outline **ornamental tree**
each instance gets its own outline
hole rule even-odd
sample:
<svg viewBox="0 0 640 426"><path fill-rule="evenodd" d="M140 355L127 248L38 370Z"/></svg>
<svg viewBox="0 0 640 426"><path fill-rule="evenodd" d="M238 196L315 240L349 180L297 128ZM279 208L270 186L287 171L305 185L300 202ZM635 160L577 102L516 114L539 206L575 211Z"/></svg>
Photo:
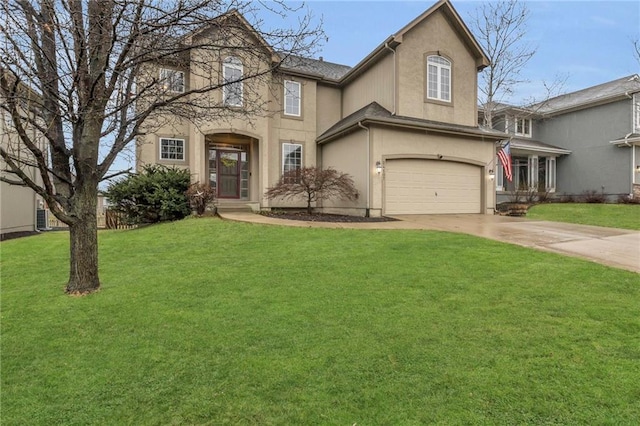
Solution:
<svg viewBox="0 0 640 426"><path fill-rule="evenodd" d="M323 200L333 198L352 200L357 199L358 193L351 176L345 173L337 171L334 168L322 169L315 167L307 167L298 169L289 170L282 175L276 184L271 187L265 192L265 196L270 199L279 198L286 199L300 197L305 198L307 205L307 213L312 214L312 203Z"/></svg>

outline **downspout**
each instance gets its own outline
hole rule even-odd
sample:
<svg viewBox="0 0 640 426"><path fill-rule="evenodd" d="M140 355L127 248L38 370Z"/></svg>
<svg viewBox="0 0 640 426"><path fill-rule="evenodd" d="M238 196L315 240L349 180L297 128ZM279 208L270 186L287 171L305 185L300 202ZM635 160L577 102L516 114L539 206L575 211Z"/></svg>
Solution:
<svg viewBox="0 0 640 426"><path fill-rule="evenodd" d="M396 50L390 47L388 43L389 42L385 42L384 47L389 50L393 52L393 108L392 115L395 116L397 107L396 102L397 104L396 89L397 84L396 77Z"/></svg>
<svg viewBox="0 0 640 426"><path fill-rule="evenodd" d="M367 132L366 155L366 168L367 172L366 187L366 204L365 217L370 217L370 189L371 171L370 148L370 132L369 128L363 125L361 121L358 121L358 126L363 129Z"/></svg>

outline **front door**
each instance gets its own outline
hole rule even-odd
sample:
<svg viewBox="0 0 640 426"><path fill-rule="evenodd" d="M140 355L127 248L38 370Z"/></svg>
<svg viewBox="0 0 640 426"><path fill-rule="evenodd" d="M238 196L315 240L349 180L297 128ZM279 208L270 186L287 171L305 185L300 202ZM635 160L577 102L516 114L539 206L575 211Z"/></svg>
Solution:
<svg viewBox="0 0 640 426"><path fill-rule="evenodd" d="M218 198L240 198L240 152L234 151L227 151L217 150L218 186Z"/></svg>

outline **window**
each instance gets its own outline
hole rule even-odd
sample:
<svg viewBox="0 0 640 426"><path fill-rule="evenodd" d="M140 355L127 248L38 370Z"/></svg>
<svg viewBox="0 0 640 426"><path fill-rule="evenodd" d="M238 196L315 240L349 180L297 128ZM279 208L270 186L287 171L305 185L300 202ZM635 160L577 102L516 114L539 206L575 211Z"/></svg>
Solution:
<svg viewBox="0 0 640 426"><path fill-rule="evenodd" d="M178 139L160 138L160 160L172 160L185 161L185 139Z"/></svg>
<svg viewBox="0 0 640 426"><path fill-rule="evenodd" d="M241 107L243 103L243 84L242 80L243 74L243 66L241 61L235 57L229 57L224 60L223 67L223 103L228 106Z"/></svg>
<svg viewBox="0 0 640 426"><path fill-rule="evenodd" d="M170 69L166 69L162 68L160 71L160 81L164 90L179 93L183 93L185 89L185 85L184 72Z"/></svg>
<svg viewBox="0 0 640 426"><path fill-rule="evenodd" d="M451 98L451 62L444 57L431 55L427 57L427 98L432 99L450 102Z"/></svg>
<svg viewBox="0 0 640 426"><path fill-rule="evenodd" d="M547 191L552 193L556 191L556 157L540 157L536 155L529 155L526 157L519 157L514 159L514 185L509 187L509 190L522 190L520 191L535 190L541 192ZM503 181L504 185L502 190L507 190L506 186L508 183ZM497 184L497 190L501 191L499 181Z"/></svg>
<svg viewBox="0 0 640 426"><path fill-rule="evenodd" d="M517 118L515 119L516 123L515 134L518 135L531 137L531 119Z"/></svg>
<svg viewBox="0 0 640 426"><path fill-rule="evenodd" d="M285 80L284 85L284 114L287 115L300 117L301 113L301 83L292 81Z"/></svg>
<svg viewBox="0 0 640 426"><path fill-rule="evenodd" d="M496 178L496 190L499 191L503 191L505 190L504 186L504 182L506 178L504 175L504 169L498 157L497 156L495 161L496 165L496 170L495 174Z"/></svg>
<svg viewBox="0 0 640 426"><path fill-rule="evenodd" d="M297 170L302 168L302 144L283 143L283 150L282 173L284 174L288 172L293 170Z"/></svg>

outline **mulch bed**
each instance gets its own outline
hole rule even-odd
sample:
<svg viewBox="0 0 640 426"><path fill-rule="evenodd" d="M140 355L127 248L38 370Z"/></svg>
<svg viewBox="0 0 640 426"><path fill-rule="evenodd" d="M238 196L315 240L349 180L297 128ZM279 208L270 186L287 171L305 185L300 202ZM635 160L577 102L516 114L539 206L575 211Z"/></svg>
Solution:
<svg viewBox="0 0 640 426"><path fill-rule="evenodd" d="M361 223L380 222L395 221L395 219L384 217L371 217L355 216L315 213L309 214L305 212L263 212L262 214L266 216L281 219L316 222L352 223Z"/></svg>

